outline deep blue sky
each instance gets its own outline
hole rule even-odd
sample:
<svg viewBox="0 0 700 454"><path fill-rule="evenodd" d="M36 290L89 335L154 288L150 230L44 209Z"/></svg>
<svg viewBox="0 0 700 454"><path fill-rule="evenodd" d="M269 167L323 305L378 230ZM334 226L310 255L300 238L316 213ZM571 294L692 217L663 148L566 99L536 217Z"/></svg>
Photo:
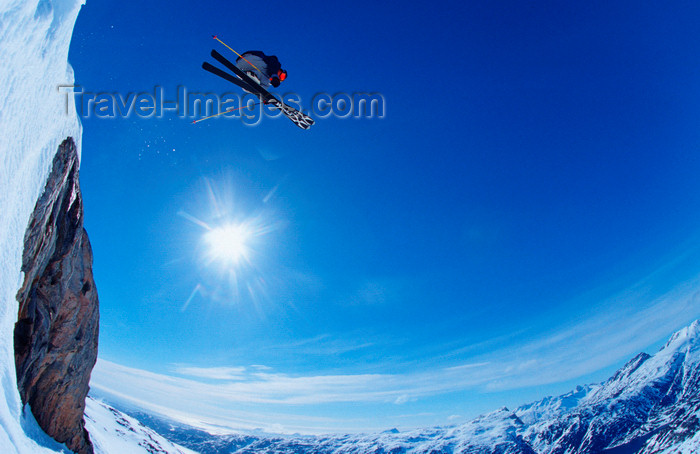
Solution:
<svg viewBox="0 0 700 454"><path fill-rule="evenodd" d="M236 88L199 68L211 49L228 52L210 38L215 33L239 52L256 48L278 56L290 75L283 88L300 94L307 108L315 93L380 92L386 100L385 119L319 119L311 131L300 131L284 118L249 127L235 120L213 119L195 125L173 114L161 119L84 119L81 181L101 307L100 358L166 375L181 372L183 365L200 368L264 366L276 374L294 378L397 374L400 389L426 378L419 375L471 363L491 363L522 348L538 361L553 352L529 347L593 320L604 320L586 338L625 331L627 348L605 357L587 356L575 342L555 347L573 363L537 367L544 378L501 387L487 378L476 382L435 372L434 381L455 381L447 390L410 394L380 398L358 397L290 408L276 401L253 410L335 418L339 428L442 424L505 404L515 405L589 379L598 380L632 354L700 314L700 309L658 306L656 330L640 329L641 319L629 316L656 305L655 298L700 273L695 248L700 221L700 88L699 4L692 2L478 2L322 2L124 2L88 0L78 19L70 54L78 85L91 92L150 92L159 85L173 98L178 87L222 93ZM201 227L189 221L183 212L213 226L225 219L258 218L273 230L257 239L249 266L230 271L205 264ZM206 188L212 187L227 216L215 217ZM241 287L237 294L227 282L234 272Z"/></svg>

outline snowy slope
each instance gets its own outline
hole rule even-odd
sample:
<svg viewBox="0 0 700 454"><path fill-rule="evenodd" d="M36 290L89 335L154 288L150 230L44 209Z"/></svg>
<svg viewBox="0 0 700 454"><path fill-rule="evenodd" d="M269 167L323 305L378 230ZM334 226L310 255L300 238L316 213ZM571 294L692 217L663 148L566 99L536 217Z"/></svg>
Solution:
<svg viewBox="0 0 700 454"><path fill-rule="evenodd" d="M41 434L33 429L36 422L22 416L21 404L16 384L13 347L13 326L17 316L18 307L15 295L21 284L20 268L24 233L31 213L48 174L53 156L62 140L71 135L80 146L81 129L76 114L66 115L65 96L60 94L57 86L73 84L73 72L67 61L68 51L73 27L82 2L78 0L0 0L0 140L0 273L0 394L0 444L3 453L56 452L50 448L41 447L30 437L41 438Z"/></svg>
<svg viewBox="0 0 700 454"><path fill-rule="evenodd" d="M195 452L174 444L152 430L147 428L134 418L130 417L107 405L92 398L88 398L86 404L86 427L91 436L96 454L117 454L121 453L136 454L191 454Z"/></svg>

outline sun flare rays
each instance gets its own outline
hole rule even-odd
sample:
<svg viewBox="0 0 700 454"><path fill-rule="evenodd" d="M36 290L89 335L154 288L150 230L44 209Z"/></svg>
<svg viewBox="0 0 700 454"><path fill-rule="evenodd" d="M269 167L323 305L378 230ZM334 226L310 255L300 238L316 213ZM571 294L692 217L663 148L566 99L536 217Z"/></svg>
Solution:
<svg viewBox="0 0 700 454"><path fill-rule="evenodd" d="M266 294L264 273L265 251L271 233L280 228L280 222L275 222L271 214L260 209L256 210L254 214L248 213L243 205L234 203L233 190L217 191L209 180L206 189L208 211L195 216L183 210L178 211L178 215L202 229L196 241L196 260L199 265L199 281L182 307L183 311L188 308L195 298L227 304L239 304L244 301L249 302L261 313L261 303Z"/></svg>

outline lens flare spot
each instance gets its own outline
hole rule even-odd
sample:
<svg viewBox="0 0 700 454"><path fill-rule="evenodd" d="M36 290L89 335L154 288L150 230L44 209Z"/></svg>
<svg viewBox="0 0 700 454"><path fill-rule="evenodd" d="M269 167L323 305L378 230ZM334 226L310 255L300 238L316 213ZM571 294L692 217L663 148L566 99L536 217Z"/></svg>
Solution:
<svg viewBox="0 0 700 454"><path fill-rule="evenodd" d="M227 224L211 229L205 234L204 239L209 249L209 255L213 260L234 265L240 263L241 260L249 258L250 250L250 242L252 235L251 229L243 224Z"/></svg>

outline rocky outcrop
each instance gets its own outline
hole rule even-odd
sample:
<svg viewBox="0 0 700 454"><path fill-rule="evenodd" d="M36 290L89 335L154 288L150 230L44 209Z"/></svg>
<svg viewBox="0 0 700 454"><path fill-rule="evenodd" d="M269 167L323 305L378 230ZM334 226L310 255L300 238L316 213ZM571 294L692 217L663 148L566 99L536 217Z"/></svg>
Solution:
<svg viewBox="0 0 700 454"><path fill-rule="evenodd" d="M93 453L93 449L83 419L90 375L97 357L99 312L97 294L92 273L92 253L87 234L83 227L83 209L78 177L79 162L73 138L68 138L61 145L53 161L53 166L43 193L37 202L25 235L22 267L24 282L18 293L19 314L14 333L15 356L18 387L23 403L29 405L37 421L47 434L79 454Z"/></svg>

